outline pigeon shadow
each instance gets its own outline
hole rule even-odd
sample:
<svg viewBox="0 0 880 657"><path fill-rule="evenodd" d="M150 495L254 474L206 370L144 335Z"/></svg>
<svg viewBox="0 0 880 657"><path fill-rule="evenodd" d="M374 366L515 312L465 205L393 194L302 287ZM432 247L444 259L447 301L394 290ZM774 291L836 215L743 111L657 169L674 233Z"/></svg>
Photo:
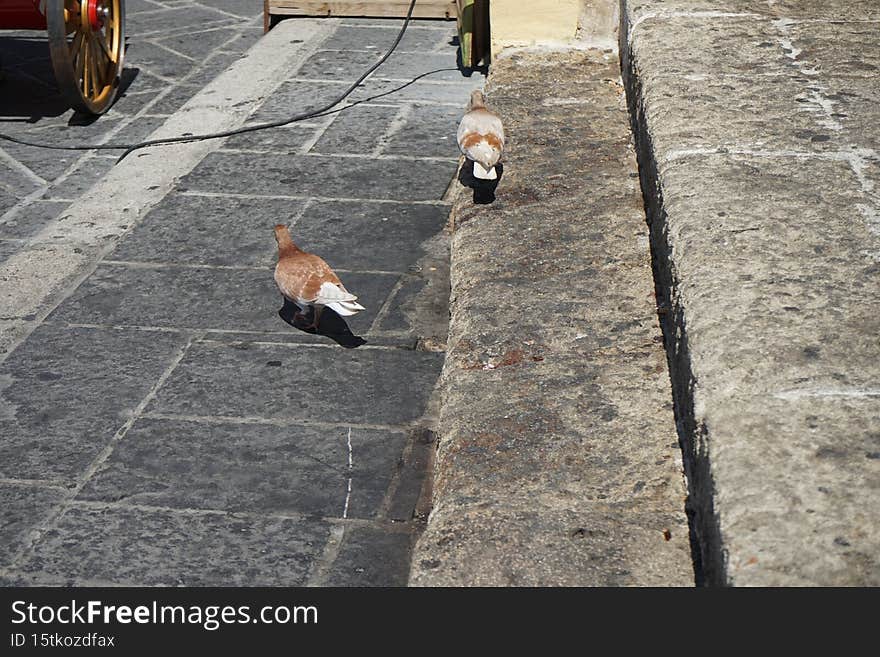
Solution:
<svg viewBox="0 0 880 657"><path fill-rule="evenodd" d="M352 333L345 320L330 308L324 308L317 329L310 326L314 312L314 308L307 319L295 319L295 315L300 311L297 305L285 299L284 304L278 313L283 320L291 326L305 333L321 335L330 339L345 348L356 348L366 343L365 339Z"/></svg>
<svg viewBox="0 0 880 657"><path fill-rule="evenodd" d="M497 176L496 180L488 180L476 178L473 173L474 169L474 162L466 158L464 163L459 170L458 179L463 186L473 189L473 202L476 204L491 204L496 200L495 191L503 176L503 163L500 162L495 165Z"/></svg>

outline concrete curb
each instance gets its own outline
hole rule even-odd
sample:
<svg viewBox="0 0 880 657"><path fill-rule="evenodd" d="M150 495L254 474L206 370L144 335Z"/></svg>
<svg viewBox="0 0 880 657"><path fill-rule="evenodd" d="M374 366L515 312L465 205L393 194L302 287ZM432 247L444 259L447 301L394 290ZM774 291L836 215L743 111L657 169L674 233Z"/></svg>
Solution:
<svg viewBox="0 0 880 657"><path fill-rule="evenodd" d="M828 3L749 3L750 13L739 13L736 4L678 0L658 9L650 0L622 2L621 52L649 219L656 277L694 522L706 583L712 585L811 586L880 584L880 543L878 437L880 433L880 328L878 234L871 221L879 209L876 105L854 93L877 78L850 55L878 42L861 23L870 7Z"/></svg>
<svg viewBox="0 0 880 657"><path fill-rule="evenodd" d="M582 50L566 52L518 52L493 64L488 99L505 119L509 142L506 165L493 205L474 205L470 191L460 188L453 210L451 321L447 355L441 380L442 400L432 514L414 552L410 583L419 586L460 586L692 585L693 579L682 475L654 301L647 238L617 61L612 51Z"/></svg>

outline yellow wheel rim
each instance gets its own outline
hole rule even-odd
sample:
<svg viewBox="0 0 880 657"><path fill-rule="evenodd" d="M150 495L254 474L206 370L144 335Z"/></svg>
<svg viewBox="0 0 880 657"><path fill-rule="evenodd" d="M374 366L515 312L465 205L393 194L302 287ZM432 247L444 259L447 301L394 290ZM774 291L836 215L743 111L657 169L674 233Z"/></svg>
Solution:
<svg viewBox="0 0 880 657"><path fill-rule="evenodd" d="M49 0L46 6L51 55L59 89L71 105L78 111L95 114L103 113L112 103L118 88L124 53L124 0Z"/></svg>

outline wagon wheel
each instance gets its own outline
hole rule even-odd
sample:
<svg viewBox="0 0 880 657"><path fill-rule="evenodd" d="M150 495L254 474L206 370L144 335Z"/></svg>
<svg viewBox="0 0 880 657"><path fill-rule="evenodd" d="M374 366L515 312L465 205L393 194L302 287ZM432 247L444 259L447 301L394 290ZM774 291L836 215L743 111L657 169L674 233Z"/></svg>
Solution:
<svg viewBox="0 0 880 657"><path fill-rule="evenodd" d="M123 65L124 49L124 0L46 0L46 16L51 58L58 87L68 103L78 111L91 114L101 114L111 106L118 89Z"/></svg>

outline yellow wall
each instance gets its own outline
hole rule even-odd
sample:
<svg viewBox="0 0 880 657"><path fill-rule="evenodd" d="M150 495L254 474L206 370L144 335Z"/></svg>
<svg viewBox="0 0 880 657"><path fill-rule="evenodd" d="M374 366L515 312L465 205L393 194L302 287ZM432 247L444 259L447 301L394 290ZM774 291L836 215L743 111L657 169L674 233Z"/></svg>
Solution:
<svg viewBox="0 0 880 657"><path fill-rule="evenodd" d="M544 43L562 43L571 41L576 35L582 0L490 0L490 23L493 58L503 47L514 46L528 46Z"/></svg>

